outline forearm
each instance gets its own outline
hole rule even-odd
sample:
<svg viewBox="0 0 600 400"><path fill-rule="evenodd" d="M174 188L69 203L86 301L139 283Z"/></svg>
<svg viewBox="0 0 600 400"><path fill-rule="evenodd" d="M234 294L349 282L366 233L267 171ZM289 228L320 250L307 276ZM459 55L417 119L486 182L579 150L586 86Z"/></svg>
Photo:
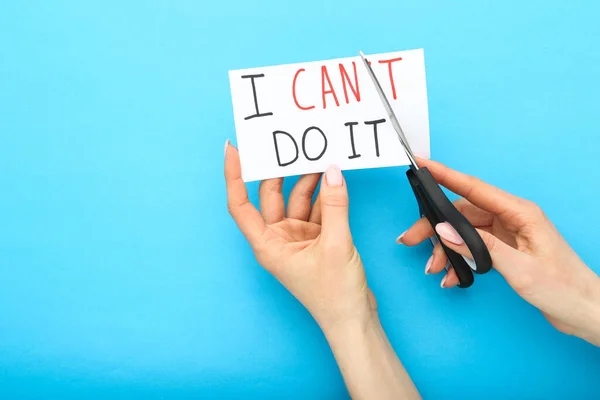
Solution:
<svg viewBox="0 0 600 400"><path fill-rule="evenodd" d="M398 358L387 338L378 318L375 316L368 321L343 324L325 331L326 336L336 359L351 397L355 399L420 399L419 394L408 374Z"/></svg>

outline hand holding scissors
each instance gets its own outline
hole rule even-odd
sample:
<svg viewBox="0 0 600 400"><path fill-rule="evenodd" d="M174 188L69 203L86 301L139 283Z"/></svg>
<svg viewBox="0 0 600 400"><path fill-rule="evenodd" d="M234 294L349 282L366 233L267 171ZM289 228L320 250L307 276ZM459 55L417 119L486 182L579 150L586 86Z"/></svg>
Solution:
<svg viewBox="0 0 600 400"><path fill-rule="evenodd" d="M382 88L369 63L362 52L360 52L361 57L373 82L399 140L410 162L410 167L406 174L419 206L420 214L428 219L432 227L444 222L449 223L462 238L473 256L472 260L457 253L449 248L441 241L438 233L434 229L434 234L431 239L433 245L440 243L449 261L449 266L453 267L459 279L459 287L466 288L472 285L474 281L473 273L482 274L489 272L492 266L491 256L483 240L477 231L464 215L460 213L443 192L440 187L427 168L419 168L408 141Z"/></svg>

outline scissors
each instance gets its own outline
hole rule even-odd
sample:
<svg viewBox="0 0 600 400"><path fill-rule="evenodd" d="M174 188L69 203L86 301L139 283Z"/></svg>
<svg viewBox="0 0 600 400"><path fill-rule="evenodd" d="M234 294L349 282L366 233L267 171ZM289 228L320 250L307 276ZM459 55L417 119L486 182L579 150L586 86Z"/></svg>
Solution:
<svg viewBox="0 0 600 400"><path fill-rule="evenodd" d="M474 282L474 273L481 274L489 272L492 266L491 256L483 240L476 230L463 214L459 212L440 187L426 167L419 168L409 144L392 108L382 88L369 63L362 52L359 52L386 111L393 127L410 162L410 167L406 174L418 204L421 217L426 217L433 228L439 223L447 222L458 232L473 256L473 260L463 256L444 245L434 228L434 235L430 239L433 245L440 243L448 259L446 270L453 266L459 280L459 288L469 288Z"/></svg>

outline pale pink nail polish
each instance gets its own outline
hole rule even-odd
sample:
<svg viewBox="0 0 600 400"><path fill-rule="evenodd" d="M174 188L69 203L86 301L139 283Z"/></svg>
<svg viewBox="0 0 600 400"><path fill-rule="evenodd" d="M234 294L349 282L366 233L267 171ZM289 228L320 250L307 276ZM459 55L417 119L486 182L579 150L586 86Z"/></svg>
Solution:
<svg viewBox="0 0 600 400"><path fill-rule="evenodd" d="M463 244L464 242L463 240L453 227L447 222L443 222L436 225L435 229L438 234L444 239L454 244L459 245Z"/></svg>
<svg viewBox="0 0 600 400"><path fill-rule="evenodd" d="M425 274L428 275L429 273L430 268L433 262L434 256L432 255L429 259L426 265L425 270Z"/></svg>
<svg viewBox="0 0 600 400"><path fill-rule="evenodd" d="M224 156L226 156L228 147L229 145L229 139L227 139L225 143L224 152Z"/></svg>
<svg viewBox="0 0 600 400"><path fill-rule="evenodd" d="M343 185L343 180L342 173L339 167L335 166L331 166L327 169L326 174L326 178L328 186L334 187L338 187Z"/></svg>
<svg viewBox="0 0 600 400"><path fill-rule="evenodd" d="M442 287L440 288L445 288L445 284L447 279L447 274L442 280L440 286Z"/></svg>
<svg viewBox="0 0 600 400"><path fill-rule="evenodd" d="M403 244L402 240L404 236L406 233L406 231L404 232L400 235L398 237L396 240L396 243L399 244Z"/></svg>

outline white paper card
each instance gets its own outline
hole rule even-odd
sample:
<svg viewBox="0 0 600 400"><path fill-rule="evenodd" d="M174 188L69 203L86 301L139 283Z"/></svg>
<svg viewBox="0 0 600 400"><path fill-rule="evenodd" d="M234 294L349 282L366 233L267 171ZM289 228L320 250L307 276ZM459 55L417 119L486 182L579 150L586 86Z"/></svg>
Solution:
<svg viewBox="0 0 600 400"><path fill-rule="evenodd" d="M405 165L409 163L360 56L330 60L229 71L236 134L244 182L325 171L329 165L337 165L343 170ZM429 128L424 53L422 49L365 56L369 61L401 125L414 153L425 158L430 157Z"/></svg>

